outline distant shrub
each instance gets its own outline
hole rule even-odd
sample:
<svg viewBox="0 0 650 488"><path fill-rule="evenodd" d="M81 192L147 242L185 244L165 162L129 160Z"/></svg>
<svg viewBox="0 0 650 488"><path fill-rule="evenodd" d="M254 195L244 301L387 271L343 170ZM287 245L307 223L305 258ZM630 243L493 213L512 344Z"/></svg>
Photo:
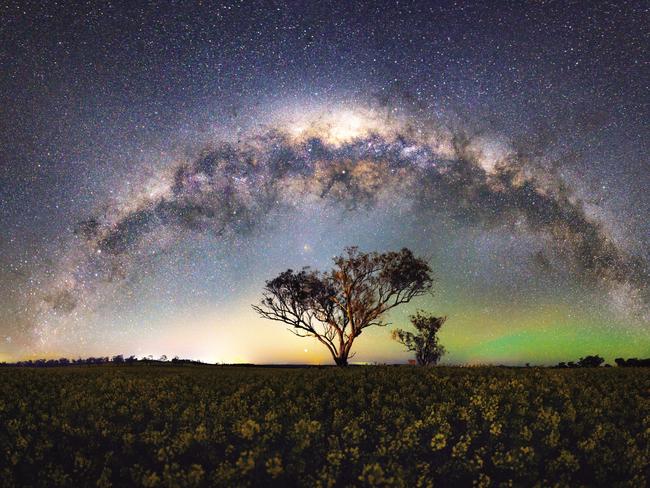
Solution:
<svg viewBox="0 0 650 488"><path fill-rule="evenodd" d="M615 363L620 367L650 367L650 358L644 359L631 358L626 360L622 358L616 358Z"/></svg>
<svg viewBox="0 0 650 488"><path fill-rule="evenodd" d="M602 365L605 360L601 357L597 355L590 355L579 359L578 363L571 361L567 363L563 362L558 363L557 368L585 368L598 367Z"/></svg>
<svg viewBox="0 0 650 488"><path fill-rule="evenodd" d="M581 367L597 367L601 366L604 362L604 358L597 355L592 356L587 356L579 359L578 366Z"/></svg>

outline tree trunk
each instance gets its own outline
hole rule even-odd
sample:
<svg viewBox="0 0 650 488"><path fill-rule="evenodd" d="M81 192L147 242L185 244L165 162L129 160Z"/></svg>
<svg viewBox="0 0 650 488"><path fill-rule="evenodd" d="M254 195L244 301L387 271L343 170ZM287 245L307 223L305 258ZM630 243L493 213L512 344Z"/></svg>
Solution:
<svg viewBox="0 0 650 488"><path fill-rule="evenodd" d="M426 364L423 355L419 352L416 353L416 358L418 366L425 366Z"/></svg>
<svg viewBox="0 0 650 488"><path fill-rule="evenodd" d="M342 354L337 357L336 355L334 358L335 362L337 366L344 367L348 366L348 360L347 362L348 357L347 354L342 353Z"/></svg>

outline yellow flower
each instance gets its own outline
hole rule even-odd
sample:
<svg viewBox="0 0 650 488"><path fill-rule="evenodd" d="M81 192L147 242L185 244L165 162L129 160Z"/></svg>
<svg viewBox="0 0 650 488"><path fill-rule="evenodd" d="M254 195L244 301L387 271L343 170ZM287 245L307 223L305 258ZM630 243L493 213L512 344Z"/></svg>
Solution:
<svg viewBox="0 0 650 488"><path fill-rule="evenodd" d="M441 433L436 433L432 438L430 444L431 449L435 451L440 450L441 450L446 447L447 441L447 440L445 435Z"/></svg>
<svg viewBox="0 0 650 488"><path fill-rule="evenodd" d="M280 456L277 454L273 457L268 459L265 464L266 472L274 479L278 477L283 473L283 469L282 460Z"/></svg>

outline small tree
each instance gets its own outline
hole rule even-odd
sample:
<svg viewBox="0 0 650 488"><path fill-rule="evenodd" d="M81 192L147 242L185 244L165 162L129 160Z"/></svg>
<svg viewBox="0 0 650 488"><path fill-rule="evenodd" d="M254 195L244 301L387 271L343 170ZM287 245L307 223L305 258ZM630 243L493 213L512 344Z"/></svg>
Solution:
<svg viewBox="0 0 650 488"><path fill-rule="evenodd" d="M417 331L415 334L411 332L400 329L393 330L392 335L393 339L406 346L407 350L415 352L417 364L422 366L435 365L446 352L445 348L439 344L437 333L445 322L448 317L436 317L423 311L419 311L409 317L410 321Z"/></svg>
<svg viewBox="0 0 650 488"><path fill-rule="evenodd" d="M388 325L383 320L384 314L393 308L429 291L433 285L432 272L427 262L414 256L410 250L405 248L398 252L376 253L362 253L355 247L345 248L345 254L334 258L334 267L331 271L323 273L305 268L298 272L289 269L266 283L260 305L252 308L262 317L288 324L291 332L301 337L314 337L328 349L337 365L346 367L354 340L368 327Z"/></svg>

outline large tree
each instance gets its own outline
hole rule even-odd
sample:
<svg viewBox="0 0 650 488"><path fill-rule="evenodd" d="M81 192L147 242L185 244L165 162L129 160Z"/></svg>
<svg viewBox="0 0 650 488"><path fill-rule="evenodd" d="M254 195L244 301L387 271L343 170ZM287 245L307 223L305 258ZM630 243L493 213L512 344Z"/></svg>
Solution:
<svg viewBox="0 0 650 488"><path fill-rule="evenodd" d="M366 253L359 251L357 247L347 247L343 255L334 258L334 268L328 272L321 272L305 268L299 271L288 270L281 273L275 278L266 282L261 303L253 308L262 317L290 325L289 330L300 337L314 337L328 349L337 365L346 366L351 355L351 349L354 341L366 327L387 325L383 318L389 310L429 291L433 284L432 271L426 261L413 255L407 247L398 252Z"/></svg>

